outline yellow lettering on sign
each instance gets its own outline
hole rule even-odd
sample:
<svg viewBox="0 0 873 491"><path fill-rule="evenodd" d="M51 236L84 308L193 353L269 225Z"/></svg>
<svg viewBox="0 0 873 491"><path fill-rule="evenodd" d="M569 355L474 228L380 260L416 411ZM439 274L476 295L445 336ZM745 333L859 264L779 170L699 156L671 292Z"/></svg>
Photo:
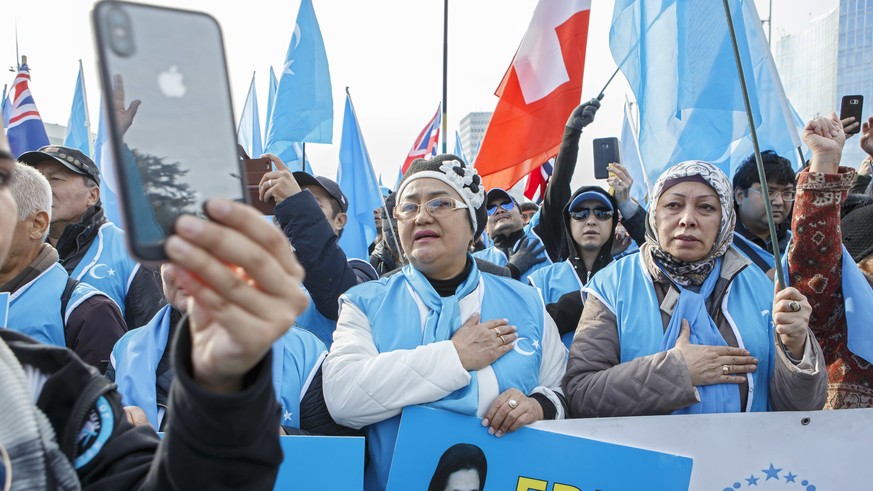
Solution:
<svg viewBox="0 0 873 491"><path fill-rule="evenodd" d="M547 491L548 481L546 481L519 476L516 491Z"/></svg>
<svg viewBox="0 0 873 491"><path fill-rule="evenodd" d="M553 489L553 491L581 491L580 489L574 486L568 485L567 484L555 483Z"/></svg>

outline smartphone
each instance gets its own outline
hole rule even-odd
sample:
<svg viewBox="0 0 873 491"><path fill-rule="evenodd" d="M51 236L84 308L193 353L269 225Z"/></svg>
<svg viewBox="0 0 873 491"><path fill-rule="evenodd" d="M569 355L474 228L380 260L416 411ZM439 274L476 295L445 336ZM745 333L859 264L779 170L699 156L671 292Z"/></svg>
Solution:
<svg viewBox="0 0 873 491"><path fill-rule="evenodd" d="M841 120L853 116L858 124L855 129L847 134L858 134L861 130L863 103L863 95L848 95L842 97L840 115Z"/></svg>
<svg viewBox="0 0 873 491"><path fill-rule="evenodd" d="M265 158L252 159L250 158L243 158L243 162L245 167L246 185L247 193L249 202L264 215L275 215L275 200L271 198L265 202L259 199L259 185L261 180L266 173L272 171L272 164L270 160Z"/></svg>
<svg viewBox="0 0 873 491"><path fill-rule="evenodd" d="M236 133L221 29L215 19L205 13L112 0L97 2L92 12L92 22L106 119L110 130L108 138L116 176L128 246L133 256L142 262L155 263L167 260L163 246L166 237L171 234L175 219L182 214L201 214L205 200L218 197L245 202L246 193L242 165L237 153ZM120 108L114 106L115 101L124 101Z"/></svg>
<svg viewBox="0 0 873 491"><path fill-rule="evenodd" d="M620 143L618 138L612 137L607 138L599 138L593 140L594 172L595 179L607 179L609 176L608 165L612 163L621 163L620 148Z"/></svg>

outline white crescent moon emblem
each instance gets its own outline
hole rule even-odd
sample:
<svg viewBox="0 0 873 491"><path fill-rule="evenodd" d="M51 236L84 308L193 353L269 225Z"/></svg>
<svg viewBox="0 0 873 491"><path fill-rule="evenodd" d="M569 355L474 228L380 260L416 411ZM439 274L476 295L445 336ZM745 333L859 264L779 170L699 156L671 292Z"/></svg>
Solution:
<svg viewBox="0 0 873 491"><path fill-rule="evenodd" d="M532 351L528 351L522 350L519 346L520 341L528 339L525 337L520 337L515 340L513 350L524 356L533 356L535 353Z"/></svg>
<svg viewBox="0 0 873 491"><path fill-rule="evenodd" d="M100 280L106 278L105 274L101 276L101 275L98 274L98 268L102 267L107 268L109 267L105 264L98 264L91 268L88 273L92 278Z"/></svg>
<svg viewBox="0 0 873 491"><path fill-rule="evenodd" d="M292 36L292 40L296 41L294 45L295 49L299 45L301 37L301 35L300 28L298 24L295 24L295 25Z"/></svg>

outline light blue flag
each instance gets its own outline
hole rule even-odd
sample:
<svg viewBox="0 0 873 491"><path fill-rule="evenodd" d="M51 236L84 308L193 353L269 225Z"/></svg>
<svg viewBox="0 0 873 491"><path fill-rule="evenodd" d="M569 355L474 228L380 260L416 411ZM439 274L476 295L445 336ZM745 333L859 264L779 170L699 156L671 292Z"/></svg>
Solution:
<svg viewBox="0 0 873 491"><path fill-rule="evenodd" d="M90 126L84 82L82 63L79 59L79 69L69 118L64 142L64 146L71 148L76 148L86 155L90 155L91 151L90 144Z"/></svg>
<svg viewBox="0 0 873 491"><path fill-rule="evenodd" d="M646 209L649 193L649 184L648 177L645 173L638 147L636 131L631 121L630 106L626 101L624 113L624 120L622 125L621 140L621 156L622 164L626 169L633 180L633 183L630 190L630 196Z"/></svg>
<svg viewBox="0 0 873 491"><path fill-rule="evenodd" d="M255 73L253 73L251 83L237 129L237 134L238 142L244 149L251 158L258 158L264 153L261 138L259 113L257 99L255 80Z"/></svg>
<svg viewBox="0 0 873 491"><path fill-rule="evenodd" d="M297 142L292 142L279 154L277 154L280 158L292 172L302 170L312 175L316 175L313 170L310 164L310 160L308 155L304 156L304 149L302 144Z"/></svg>
<svg viewBox="0 0 873 491"><path fill-rule="evenodd" d="M269 77L268 99L266 113L264 136L268 135L270 130L270 123L272 118L273 106L275 101L278 82L272 65L269 70L270 78Z"/></svg>
<svg viewBox="0 0 873 491"><path fill-rule="evenodd" d="M454 153L457 156L461 158L464 163L469 163L468 159L463 150L460 137L457 129L455 133L456 135Z"/></svg>
<svg viewBox="0 0 873 491"><path fill-rule="evenodd" d="M292 142L331 143L333 126L333 104L328 63L323 41L311 0L302 0L282 71L278 84L276 96L272 110L266 142L268 152L277 154L279 144Z"/></svg>
<svg viewBox="0 0 873 491"><path fill-rule="evenodd" d="M122 214L120 204L120 200L114 162L114 158L109 141L109 127L104 113L105 107L101 98L97 134L93 152L91 156L100 172L100 193L104 214L108 220L117 226L123 228Z"/></svg>
<svg viewBox="0 0 873 491"><path fill-rule="evenodd" d="M687 0L617 0L610 32L610 47L617 64L625 75L638 101L640 118L639 137L640 153L651 181L655 181L665 168L684 160L698 159L713 162L729 173L733 146L750 132L725 14L722 2L707 2ZM741 59L744 67L755 125L760 126L762 119L761 102L778 95L765 91L773 87L755 77L754 70L770 57L769 50L761 50L754 38L762 34L760 23L750 22L747 10L755 8L752 0L730 0Z"/></svg>
<svg viewBox="0 0 873 491"><path fill-rule="evenodd" d="M337 171L337 182L349 201L347 213L348 218L339 243L347 257L369 260L368 248L377 235L373 211L382 206L381 193L357 119L350 96L347 94L339 153L339 165Z"/></svg>

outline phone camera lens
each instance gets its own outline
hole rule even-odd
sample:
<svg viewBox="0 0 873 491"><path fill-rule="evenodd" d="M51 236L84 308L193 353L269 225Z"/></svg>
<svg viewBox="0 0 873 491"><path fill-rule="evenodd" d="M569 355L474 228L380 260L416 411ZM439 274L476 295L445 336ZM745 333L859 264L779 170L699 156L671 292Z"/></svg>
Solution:
<svg viewBox="0 0 873 491"><path fill-rule="evenodd" d="M107 12L106 19L106 32L108 33L110 48L118 55L124 57L130 56L134 51L134 47L132 37L132 31L129 18L125 11L119 7L114 7Z"/></svg>

